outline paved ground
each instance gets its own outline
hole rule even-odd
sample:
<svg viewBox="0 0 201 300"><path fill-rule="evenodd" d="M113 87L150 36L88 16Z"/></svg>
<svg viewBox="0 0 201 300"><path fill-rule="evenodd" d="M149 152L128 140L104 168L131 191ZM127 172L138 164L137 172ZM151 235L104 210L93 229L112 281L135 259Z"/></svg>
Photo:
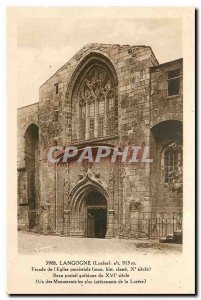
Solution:
<svg viewBox="0 0 201 300"><path fill-rule="evenodd" d="M150 253L153 254L177 254L181 253L182 249L182 245L172 244L160 244L156 241L140 240L111 239L102 239L80 238L72 238L56 236L50 236L42 235L26 232L18 232L18 247L19 253L25 254L38 253L65 253L74 254L81 253L79 254L92 253L102 253L104 250L104 253L113 253L115 252L128 254L134 251L146 255Z"/></svg>

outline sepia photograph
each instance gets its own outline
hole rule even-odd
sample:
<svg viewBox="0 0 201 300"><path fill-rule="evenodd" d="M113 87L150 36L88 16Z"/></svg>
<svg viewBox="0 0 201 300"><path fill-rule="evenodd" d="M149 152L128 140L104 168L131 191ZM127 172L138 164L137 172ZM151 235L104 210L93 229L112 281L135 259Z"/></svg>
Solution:
<svg viewBox="0 0 201 300"><path fill-rule="evenodd" d="M102 8L25 8L10 8L8 12L10 64L15 60L15 73L12 72L15 98L10 96L10 104L16 117L12 119L16 142L16 160L15 166L16 178L11 204L17 208L11 212L15 221L12 226L18 262L25 260L22 270L32 278L27 287L33 284L33 291L53 293L62 285L61 293L65 293L66 283L72 288L77 285L82 293L94 293L97 285L102 286L95 293L103 293L104 286L108 293L144 293L144 285L147 293L182 293L186 290L192 292L193 275L186 286L186 278L167 283L162 279L161 288L156 289L156 279L167 272L179 274L186 258L185 229L189 230L192 242L189 251L193 249L194 203L191 192L193 183L190 166L183 155L189 142L184 133L184 128L193 133L193 119L194 90L193 83L183 76L184 63L193 71L193 51L194 9L156 8ZM16 287L11 275L10 284L12 292L23 291L23 287ZM162 261L163 267L161 274L156 271ZM188 269L193 272L193 255ZM190 109L185 110L185 100L189 103ZM187 187L192 203L188 204L190 199L185 191ZM20 273L12 271L14 279ZM191 42L191 50L184 42ZM81 283L82 276L88 279ZM189 167L190 172L183 173Z"/></svg>

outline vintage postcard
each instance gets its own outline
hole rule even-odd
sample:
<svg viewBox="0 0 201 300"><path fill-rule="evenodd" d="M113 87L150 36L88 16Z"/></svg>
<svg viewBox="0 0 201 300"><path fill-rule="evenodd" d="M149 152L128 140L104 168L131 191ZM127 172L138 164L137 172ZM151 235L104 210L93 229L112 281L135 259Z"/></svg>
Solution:
<svg viewBox="0 0 201 300"><path fill-rule="evenodd" d="M8 206L8 274L7 293L12 294L195 294L195 227L194 164L195 71L194 8L188 7L172 8L102 7L9 7L8 12L8 69L9 167Z"/></svg>

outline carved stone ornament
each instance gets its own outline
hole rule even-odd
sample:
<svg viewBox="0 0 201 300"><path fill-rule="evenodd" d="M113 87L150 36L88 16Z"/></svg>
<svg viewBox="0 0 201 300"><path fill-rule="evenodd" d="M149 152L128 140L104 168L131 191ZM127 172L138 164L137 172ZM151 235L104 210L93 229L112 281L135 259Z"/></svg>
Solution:
<svg viewBox="0 0 201 300"><path fill-rule="evenodd" d="M130 205L130 210L138 210L141 206L141 202L137 200L131 200Z"/></svg>
<svg viewBox="0 0 201 300"><path fill-rule="evenodd" d="M176 151L182 151L182 145L177 144L174 140L173 142L168 145L167 148L172 150L174 151L178 150Z"/></svg>
<svg viewBox="0 0 201 300"><path fill-rule="evenodd" d="M84 177L84 175L82 174L78 174L78 179L79 181L83 179Z"/></svg>

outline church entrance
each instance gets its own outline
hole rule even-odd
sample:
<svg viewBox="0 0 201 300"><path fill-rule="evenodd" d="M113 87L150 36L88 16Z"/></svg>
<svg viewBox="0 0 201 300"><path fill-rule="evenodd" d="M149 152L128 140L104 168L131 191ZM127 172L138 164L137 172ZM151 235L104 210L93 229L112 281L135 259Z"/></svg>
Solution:
<svg viewBox="0 0 201 300"><path fill-rule="evenodd" d="M106 199L100 194L96 192L91 192L88 196L86 200L87 216L87 237L90 238L105 238L107 229L107 206Z"/></svg>

